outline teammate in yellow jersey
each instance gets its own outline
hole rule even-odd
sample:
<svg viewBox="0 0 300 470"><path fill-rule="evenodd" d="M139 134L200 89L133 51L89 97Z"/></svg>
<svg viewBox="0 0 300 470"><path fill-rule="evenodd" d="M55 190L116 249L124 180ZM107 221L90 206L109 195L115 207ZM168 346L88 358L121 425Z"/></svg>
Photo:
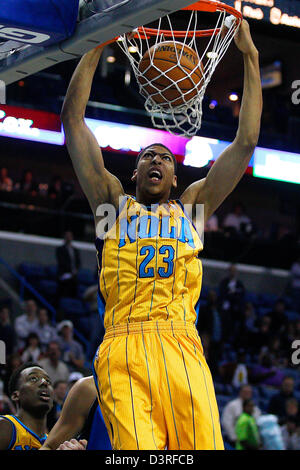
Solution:
<svg viewBox="0 0 300 470"><path fill-rule="evenodd" d="M10 396L17 408L16 416L10 415L0 416L0 450L36 450L40 448L46 440L47 436L46 418L53 405L53 390L49 376L40 366L30 363L26 363L21 366L12 374L9 384L9 392Z"/></svg>
<svg viewBox="0 0 300 470"><path fill-rule="evenodd" d="M152 144L140 153L132 178L136 185L136 198L125 195L120 181L106 170L98 143L84 122L84 116L93 78L102 50L98 48L84 55L73 74L65 99L61 114L68 148L76 173L94 214L97 236L96 243L99 265L99 294L104 310L105 337L95 356L94 369L99 402L114 449L166 449L196 450L224 449L212 378L204 357L200 339L196 331L197 303L201 289L202 271L199 255L202 245L199 235L190 220L199 204L204 204L204 219L207 220L235 187L245 172L258 140L262 107L262 98L258 52L252 40L248 23L243 21L234 41L244 56L244 89L237 134L234 140L219 157L205 178L188 187L177 201L169 201L171 189L177 185L175 159L170 150L160 144ZM104 220L98 207L107 202L119 211L114 224L105 237L99 228ZM190 204L187 214L182 206Z"/></svg>

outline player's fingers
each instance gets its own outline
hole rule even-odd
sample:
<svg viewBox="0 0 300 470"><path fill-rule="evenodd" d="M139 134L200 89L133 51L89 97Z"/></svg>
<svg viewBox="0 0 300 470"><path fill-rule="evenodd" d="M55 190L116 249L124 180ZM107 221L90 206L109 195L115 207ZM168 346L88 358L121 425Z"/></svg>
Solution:
<svg viewBox="0 0 300 470"><path fill-rule="evenodd" d="M79 441L82 445L84 448L85 450L86 448L88 443L87 440L83 440L85 439Z"/></svg>
<svg viewBox="0 0 300 470"><path fill-rule="evenodd" d="M57 449L58 450L69 450L69 449L65 443L61 444Z"/></svg>
<svg viewBox="0 0 300 470"><path fill-rule="evenodd" d="M63 443L64 447L63 451L64 450L76 450L76 447L77 441L73 439L70 441L66 441Z"/></svg>

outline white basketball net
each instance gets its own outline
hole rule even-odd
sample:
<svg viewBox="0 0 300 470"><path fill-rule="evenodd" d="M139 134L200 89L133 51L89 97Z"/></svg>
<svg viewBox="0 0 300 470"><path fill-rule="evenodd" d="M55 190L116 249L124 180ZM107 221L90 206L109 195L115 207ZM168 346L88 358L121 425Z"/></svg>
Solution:
<svg viewBox="0 0 300 470"><path fill-rule="evenodd" d="M194 136L201 127L202 117L202 103L207 86L218 64L222 59L238 29L236 19L224 11L218 12L218 20L204 52L200 56L196 34L198 19L198 11L191 11L185 37L179 39L174 36L172 22L168 14L166 18L173 37L165 37L161 30L162 18L158 20L157 35L152 40L151 45L143 26L141 32L134 30L138 37L134 38L132 34L125 34L119 38L118 43L129 59L139 86L139 91L145 99L145 109L150 114L154 127L166 130L173 134L189 137ZM169 41L174 42L174 49L176 53L177 63L165 72L157 68L153 61L155 47L150 58L150 64L142 74L138 68L145 52L162 41ZM178 41L196 51L200 59L193 69L189 72L181 66L180 60L185 47L175 48ZM180 106L173 106L172 102L178 101L178 96L171 101L166 101L165 91L175 87L182 98ZM184 77L175 81L170 78L169 71L178 67L183 71ZM171 83L162 90L154 86L160 77L166 77ZM193 79L194 71L199 71L200 61L203 65L203 76L200 82L196 83ZM191 82L191 89L182 92L179 85L181 81L188 78ZM158 74L151 80L147 79L145 73L151 67L155 68ZM153 99L153 95L162 97L163 103L159 104ZM226 35L220 35L226 20ZM191 98L191 92L196 87L197 93ZM193 31L193 35L188 37L189 31ZM135 55L131 53L133 47L136 51ZM154 90L149 94L149 86ZM140 83L140 76L144 83ZM209 57L206 56L209 51Z"/></svg>

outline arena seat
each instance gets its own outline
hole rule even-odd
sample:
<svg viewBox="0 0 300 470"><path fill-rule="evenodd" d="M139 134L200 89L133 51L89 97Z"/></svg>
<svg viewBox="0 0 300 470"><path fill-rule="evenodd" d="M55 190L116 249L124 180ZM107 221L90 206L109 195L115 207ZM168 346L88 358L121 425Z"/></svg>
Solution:
<svg viewBox="0 0 300 470"><path fill-rule="evenodd" d="M231 396L225 395L216 394L216 396L217 402L219 407L223 409L228 402L233 399Z"/></svg>
<svg viewBox="0 0 300 470"><path fill-rule="evenodd" d="M85 303L78 299L63 297L65 298L61 298L59 304L59 308L64 312L66 316L71 317L77 317L81 316L86 315L90 312L89 311Z"/></svg>
<svg viewBox="0 0 300 470"><path fill-rule="evenodd" d="M259 402L258 404L261 409L263 412L267 412L268 407L270 400L270 398L260 398Z"/></svg>
<svg viewBox="0 0 300 470"><path fill-rule="evenodd" d="M201 289L201 300L206 300L207 298L208 292L213 289L208 286L203 285Z"/></svg>
<svg viewBox="0 0 300 470"><path fill-rule="evenodd" d="M19 265L19 273L29 281L35 281L46 278L46 273L45 266L33 263L30 263L24 262Z"/></svg>
<svg viewBox="0 0 300 470"><path fill-rule="evenodd" d="M43 294L46 298L51 299L55 298L57 290L57 282L56 282L52 280L44 279L46 280L40 280L37 285L38 290Z"/></svg>
<svg viewBox="0 0 300 470"><path fill-rule="evenodd" d="M300 313L299 313L295 311L287 310L286 312L285 310L285 315L289 321L289 322L293 322L296 321L300 319Z"/></svg>
<svg viewBox="0 0 300 470"><path fill-rule="evenodd" d="M278 394L279 392L277 389L271 388L265 386L261 386L259 387L261 396L262 399L266 399L270 400L273 396Z"/></svg>
<svg viewBox="0 0 300 470"><path fill-rule="evenodd" d="M50 266L46 266L46 274L48 279L55 280L57 279L57 266L55 265L48 265Z"/></svg>
<svg viewBox="0 0 300 470"><path fill-rule="evenodd" d="M257 313L259 317L265 316L266 315L270 313L271 312L271 308L265 307L260 306L260 307L257 308Z"/></svg>
<svg viewBox="0 0 300 470"><path fill-rule="evenodd" d="M77 297L82 300L82 298L88 286L87 286L83 284L78 284L77 291Z"/></svg>
<svg viewBox="0 0 300 470"><path fill-rule="evenodd" d="M245 302L248 303L248 302L253 304L254 306L258 306L259 304L259 295L254 292L246 291L245 294Z"/></svg>
<svg viewBox="0 0 300 470"><path fill-rule="evenodd" d="M278 298L275 294L265 293L259 295L259 302L262 307L268 307L272 308Z"/></svg>
<svg viewBox="0 0 300 470"><path fill-rule="evenodd" d="M88 286L95 284L97 282L93 272L91 270L85 269L80 269L77 275L78 283L83 285Z"/></svg>

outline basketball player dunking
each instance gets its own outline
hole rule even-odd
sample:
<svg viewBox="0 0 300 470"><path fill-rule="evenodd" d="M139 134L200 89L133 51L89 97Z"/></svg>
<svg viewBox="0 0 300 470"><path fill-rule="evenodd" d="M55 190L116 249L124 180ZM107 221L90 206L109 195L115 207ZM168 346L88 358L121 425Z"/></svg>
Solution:
<svg viewBox="0 0 300 470"><path fill-rule="evenodd" d="M99 204L110 203L118 210L116 237L97 237L96 242L99 265L99 297L105 304L104 325L107 332L94 360L95 379L100 406L114 449L223 449L219 418L212 378L204 357L201 342L196 332L197 302L201 292L202 269L198 256L202 246L200 238L184 209L184 205L204 204L205 220L213 213L235 187L244 173L258 140L262 107L262 99L258 52L252 40L247 22L243 21L234 41L244 56L244 89L237 134L235 139L217 160L205 178L194 183L184 191L179 200L169 200L171 188L176 186L176 161L170 150L159 144L154 144L141 151L132 178L136 185L136 198L125 195L120 181L105 169L101 151L95 138L84 122L84 116L93 78L102 50L98 48L84 55L73 74L63 106L62 117L68 149L77 175L91 206L97 227L100 219L96 214ZM119 197L123 201L119 208Z"/></svg>

